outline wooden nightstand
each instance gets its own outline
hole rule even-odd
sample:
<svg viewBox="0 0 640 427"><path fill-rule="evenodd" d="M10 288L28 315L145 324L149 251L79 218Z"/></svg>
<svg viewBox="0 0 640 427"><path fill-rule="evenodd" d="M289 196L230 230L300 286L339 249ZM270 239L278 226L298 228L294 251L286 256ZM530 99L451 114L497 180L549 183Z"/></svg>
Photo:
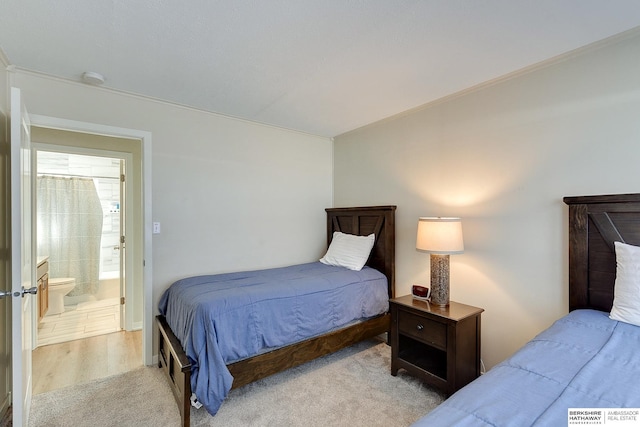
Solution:
<svg viewBox="0 0 640 427"><path fill-rule="evenodd" d="M392 349L391 374L395 376L399 369L404 369L450 395L480 375L480 342L481 314L483 309L451 301L449 306L443 307L432 305L425 301L414 299L411 295L390 299L391 323L390 341Z"/></svg>

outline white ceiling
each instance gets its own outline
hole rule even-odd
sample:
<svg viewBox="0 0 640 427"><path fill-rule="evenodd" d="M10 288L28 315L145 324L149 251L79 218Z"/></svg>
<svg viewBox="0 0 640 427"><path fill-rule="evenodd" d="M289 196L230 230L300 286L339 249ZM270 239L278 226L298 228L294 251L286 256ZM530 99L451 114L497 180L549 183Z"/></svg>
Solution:
<svg viewBox="0 0 640 427"><path fill-rule="evenodd" d="M0 4L0 46L13 66L78 81L84 71L96 71L107 77L104 86L241 118L325 136L333 136L491 80L640 25L640 0L225 0L54 0L2 0Z"/></svg>

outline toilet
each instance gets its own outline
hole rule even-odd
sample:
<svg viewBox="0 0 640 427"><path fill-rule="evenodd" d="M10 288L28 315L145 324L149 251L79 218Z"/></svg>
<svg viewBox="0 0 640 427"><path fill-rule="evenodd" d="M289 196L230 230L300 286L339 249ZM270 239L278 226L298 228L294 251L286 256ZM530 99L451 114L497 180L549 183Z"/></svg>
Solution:
<svg viewBox="0 0 640 427"><path fill-rule="evenodd" d="M49 304L47 315L59 314L65 311L64 300L64 296L68 294L76 285L76 281L75 278L50 278L48 282Z"/></svg>

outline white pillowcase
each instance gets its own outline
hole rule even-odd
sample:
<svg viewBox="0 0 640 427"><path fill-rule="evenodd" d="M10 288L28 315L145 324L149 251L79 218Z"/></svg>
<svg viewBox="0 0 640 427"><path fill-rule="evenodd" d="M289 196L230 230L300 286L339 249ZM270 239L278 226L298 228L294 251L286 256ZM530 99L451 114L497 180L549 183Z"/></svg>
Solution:
<svg viewBox="0 0 640 427"><path fill-rule="evenodd" d="M332 240L326 254L319 261L327 265L340 266L345 267L352 270L359 271L363 268L369 256L375 241L375 235L371 234L367 236L358 236L334 231Z"/></svg>
<svg viewBox="0 0 640 427"><path fill-rule="evenodd" d="M615 242L616 262L617 263L613 305L610 315L611 319L640 326L640 247L626 244L619 242Z"/></svg>

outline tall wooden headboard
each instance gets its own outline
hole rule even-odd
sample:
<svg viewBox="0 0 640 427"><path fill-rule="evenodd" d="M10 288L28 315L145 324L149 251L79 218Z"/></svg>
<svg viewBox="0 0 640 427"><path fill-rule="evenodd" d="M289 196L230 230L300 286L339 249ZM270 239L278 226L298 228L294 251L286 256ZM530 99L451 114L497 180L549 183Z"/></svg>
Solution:
<svg viewBox="0 0 640 427"><path fill-rule="evenodd" d="M640 194L612 195L566 197L562 200L569 206L569 309L591 308L607 312L612 309L616 268L615 252L613 242L618 241L640 247Z"/></svg>
<svg viewBox="0 0 640 427"><path fill-rule="evenodd" d="M325 209L327 213L327 241L330 245L335 230L348 234L365 236L374 233L376 237L375 243L366 265L376 269L387 276L389 298L395 298L395 214L396 206L373 206L371 207L329 208Z"/></svg>

